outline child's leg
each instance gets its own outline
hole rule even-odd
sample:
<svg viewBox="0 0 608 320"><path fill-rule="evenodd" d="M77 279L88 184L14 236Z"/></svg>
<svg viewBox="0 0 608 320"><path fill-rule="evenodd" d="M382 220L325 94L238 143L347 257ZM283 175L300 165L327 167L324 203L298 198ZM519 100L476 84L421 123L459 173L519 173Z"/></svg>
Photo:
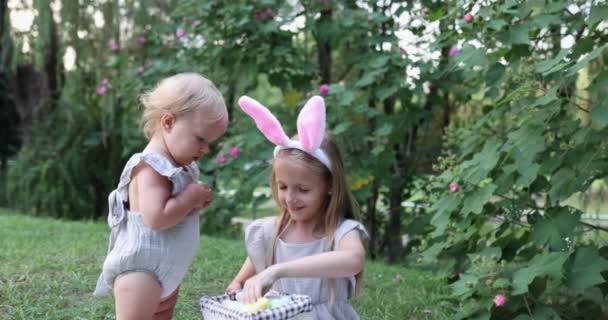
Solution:
<svg viewBox="0 0 608 320"><path fill-rule="evenodd" d="M116 320L147 320L152 318L160 300L161 288L157 279L151 274L143 272L134 272L118 276L114 283L114 289L116 316Z"/></svg>
<svg viewBox="0 0 608 320"><path fill-rule="evenodd" d="M153 319L156 320L171 320L173 315L174 309L178 298L179 292L179 286L171 295L160 302Z"/></svg>

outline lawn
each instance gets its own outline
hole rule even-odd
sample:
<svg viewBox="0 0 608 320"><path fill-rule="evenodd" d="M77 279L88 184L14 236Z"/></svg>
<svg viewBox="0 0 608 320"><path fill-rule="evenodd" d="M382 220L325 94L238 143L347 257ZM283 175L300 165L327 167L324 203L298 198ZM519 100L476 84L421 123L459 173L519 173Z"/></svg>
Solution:
<svg viewBox="0 0 608 320"><path fill-rule="evenodd" d="M108 226L101 222L70 222L19 215L0 210L0 242L2 246L0 252L0 319L114 319L112 297L96 298L91 296L107 249ZM450 312L442 303L449 295L449 289L427 271L389 265L371 261L367 263L362 294L353 300L353 304L364 319L448 319ZM202 236L198 254L191 270L183 282L175 319L201 319L197 303L202 295L213 295L222 293L230 278L238 271L245 254L241 241Z"/></svg>

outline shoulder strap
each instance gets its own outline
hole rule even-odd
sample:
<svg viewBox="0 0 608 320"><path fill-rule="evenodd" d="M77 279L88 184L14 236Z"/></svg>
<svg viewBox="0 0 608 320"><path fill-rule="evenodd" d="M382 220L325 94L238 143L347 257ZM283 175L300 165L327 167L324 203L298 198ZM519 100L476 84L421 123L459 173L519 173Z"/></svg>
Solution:
<svg viewBox="0 0 608 320"><path fill-rule="evenodd" d="M109 215L108 216L108 224L112 227L121 223L125 217L125 205L128 201L129 195L129 188L128 187L131 181L133 169L143 161L161 175L170 179L183 170L182 168L177 168L171 164L171 162L161 155L156 153L137 153L130 157L121 174L117 188L110 193L108 200Z"/></svg>

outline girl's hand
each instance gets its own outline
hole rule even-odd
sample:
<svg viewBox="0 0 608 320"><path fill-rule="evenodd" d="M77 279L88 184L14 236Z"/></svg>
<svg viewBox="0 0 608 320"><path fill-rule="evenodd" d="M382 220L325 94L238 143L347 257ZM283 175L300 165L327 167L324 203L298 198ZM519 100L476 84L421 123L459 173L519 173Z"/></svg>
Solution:
<svg viewBox="0 0 608 320"><path fill-rule="evenodd" d="M192 206L194 210L202 209L208 207L213 197L213 192L209 186L205 184L200 184L195 182L189 184L186 188L185 192L188 192L191 196Z"/></svg>
<svg viewBox="0 0 608 320"><path fill-rule="evenodd" d="M273 265L263 271L252 277L247 280L244 285L242 292L243 301L246 303L254 303L266 293L272 286L275 281L278 280L277 275L277 266Z"/></svg>
<svg viewBox="0 0 608 320"><path fill-rule="evenodd" d="M242 289L243 286L241 282L236 281L232 281L228 286L225 291L225 294L228 294L239 290Z"/></svg>

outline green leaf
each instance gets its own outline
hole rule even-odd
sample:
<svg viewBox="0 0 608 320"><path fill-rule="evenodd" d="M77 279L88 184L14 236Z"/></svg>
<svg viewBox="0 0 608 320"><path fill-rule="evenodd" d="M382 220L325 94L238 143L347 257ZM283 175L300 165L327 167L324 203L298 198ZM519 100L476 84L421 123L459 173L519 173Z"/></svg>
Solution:
<svg viewBox="0 0 608 320"><path fill-rule="evenodd" d="M554 319L558 320L561 319L559 312L555 310L555 309L548 306L540 305L539 305L535 307L533 315L533 319L547 319L551 320Z"/></svg>
<svg viewBox="0 0 608 320"><path fill-rule="evenodd" d="M381 145L377 145L371 150L371 154L375 156L377 156L385 150L385 146L380 144Z"/></svg>
<svg viewBox="0 0 608 320"><path fill-rule="evenodd" d="M378 99L379 100L384 100L388 97L393 95L394 94L399 90L399 86L395 85L393 86L391 86L383 87L375 92Z"/></svg>
<svg viewBox="0 0 608 320"><path fill-rule="evenodd" d="M393 127L391 124L387 123L386 123L376 130L375 134L379 136L387 136L390 134L391 134Z"/></svg>
<svg viewBox="0 0 608 320"><path fill-rule="evenodd" d="M528 25L515 25L511 30L509 36L510 44L524 44L526 45L530 43L529 32L530 30Z"/></svg>
<svg viewBox="0 0 608 320"><path fill-rule="evenodd" d="M545 95L537 99L531 107L543 106L549 103L558 99L557 95L557 91L558 87L557 84L547 91Z"/></svg>
<svg viewBox="0 0 608 320"><path fill-rule="evenodd" d="M566 285L571 288L577 293L581 293L586 289L605 282L605 281L601 273L608 270L608 261L599 255L596 248L588 247L584 247L576 249L571 265L567 266L566 277Z"/></svg>
<svg viewBox="0 0 608 320"><path fill-rule="evenodd" d="M585 37L581 39L575 44L571 57L573 59L577 59L582 55L587 53L593 50L594 46L594 38L592 37Z"/></svg>
<svg viewBox="0 0 608 320"><path fill-rule="evenodd" d="M595 59L608 47L608 43L607 43L595 49L586 56L583 58L568 70L568 76L571 76L575 74L581 69L588 65L589 63Z"/></svg>
<svg viewBox="0 0 608 320"><path fill-rule="evenodd" d="M376 56L369 65L370 68L373 69L378 69L385 66L387 63L389 59L389 56L385 55L380 55L382 56Z"/></svg>
<svg viewBox="0 0 608 320"><path fill-rule="evenodd" d="M572 241L576 227L580 218L580 214L572 214L567 208L559 208L557 209L549 210L544 213L546 214L533 224L533 236L536 243L540 245L544 245L548 243L553 250L562 250L567 248L568 244L568 238Z"/></svg>
<svg viewBox="0 0 608 320"><path fill-rule="evenodd" d="M498 289L504 289L508 288L511 284L511 283L510 279L502 278L498 278L492 285L492 287Z"/></svg>
<svg viewBox="0 0 608 320"><path fill-rule="evenodd" d="M437 20L443 17L446 13L445 9L441 8L433 12L429 15L429 18L430 22L436 21Z"/></svg>
<svg viewBox="0 0 608 320"><path fill-rule="evenodd" d="M562 63L565 57L569 54L570 50L566 49L561 49L555 58L537 63L535 68L537 72L541 73L544 75L546 75L559 70L566 66L566 63Z"/></svg>
<svg viewBox="0 0 608 320"><path fill-rule="evenodd" d="M547 3L545 7L545 12L549 13L553 13L562 11L563 9L567 7L568 4L564 1L552 1L548 3Z"/></svg>
<svg viewBox="0 0 608 320"><path fill-rule="evenodd" d="M551 204L554 205L559 201L564 199L568 197L577 190L574 186L574 181L576 178L576 174L571 168L563 167L556 172L551 178L551 188L549 191L549 195Z"/></svg>
<svg viewBox="0 0 608 320"><path fill-rule="evenodd" d="M374 82L376 77L376 74L372 72L367 72L369 73L365 73L355 84L355 87L363 87L368 85Z"/></svg>
<svg viewBox="0 0 608 320"><path fill-rule="evenodd" d="M436 227L434 231L430 236L434 237L438 236L444 233L446 227L450 220L451 213L460 205L460 199L453 195L445 195L431 207L431 211L437 213L431 218L431 224Z"/></svg>
<svg viewBox="0 0 608 320"><path fill-rule="evenodd" d="M528 292L528 286L536 277L549 276L558 279L562 277L562 266L567 259L569 254L565 252L554 252L550 253L544 253L536 255L529 263L529 266L518 270L513 274L513 286L512 295L519 295Z"/></svg>
<svg viewBox="0 0 608 320"><path fill-rule="evenodd" d="M596 23L606 19L607 16L608 18L608 5L596 5L591 8L591 9L588 21L587 22L588 27L591 28Z"/></svg>
<svg viewBox="0 0 608 320"><path fill-rule="evenodd" d="M467 215L470 212L477 214L481 213L484 205L489 201L497 187L493 184L488 184L483 187L479 189L474 191L471 195L465 198L463 208L461 212L463 215Z"/></svg>
<svg viewBox="0 0 608 320"><path fill-rule="evenodd" d="M608 71L604 70L597 74L593 80L592 83L587 89L591 92L599 92L603 90L604 90L604 88L608 87Z"/></svg>
<svg viewBox="0 0 608 320"><path fill-rule="evenodd" d="M495 138L491 138L486 142L482 151L478 153L472 159L462 163L463 175L464 180L476 185L482 180L487 177L488 173L495 167L498 161L499 157L498 149L500 146L498 142Z"/></svg>
<svg viewBox="0 0 608 320"><path fill-rule="evenodd" d="M506 21L502 19L494 19L487 23L488 27L494 30L501 30L504 26L508 25Z"/></svg>
<svg viewBox="0 0 608 320"><path fill-rule="evenodd" d="M344 132L350 127L351 123L352 122L341 122L334 128L333 133L335 135L339 135Z"/></svg>
<svg viewBox="0 0 608 320"><path fill-rule="evenodd" d="M562 23L562 21L558 15L538 15L540 16L535 16L532 20L535 26L536 26L541 29L546 27L550 25L558 25Z"/></svg>
<svg viewBox="0 0 608 320"><path fill-rule="evenodd" d="M481 48L477 48L471 45L465 45L460 51L455 60L456 63L462 62L467 67L479 66L483 66L488 64L488 60L485 51L485 49Z"/></svg>
<svg viewBox="0 0 608 320"><path fill-rule="evenodd" d="M467 274L461 274L458 281L454 282L451 286L454 295L458 296L461 299L467 298L471 296L475 291L475 287L479 280L475 275Z"/></svg>
<svg viewBox="0 0 608 320"><path fill-rule="evenodd" d="M521 175L515 184L520 187L528 187L536 178L541 167L539 164L534 163L534 164L520 168L519 171Z"/></svg>
<svg viewBox="0 0 608 320"><path fill-rule="evenodd" d="M608 97L604 95L604 97L600 103L591 109L590 116L593 122L601 125L605 125L608 124Z"/></svg>

